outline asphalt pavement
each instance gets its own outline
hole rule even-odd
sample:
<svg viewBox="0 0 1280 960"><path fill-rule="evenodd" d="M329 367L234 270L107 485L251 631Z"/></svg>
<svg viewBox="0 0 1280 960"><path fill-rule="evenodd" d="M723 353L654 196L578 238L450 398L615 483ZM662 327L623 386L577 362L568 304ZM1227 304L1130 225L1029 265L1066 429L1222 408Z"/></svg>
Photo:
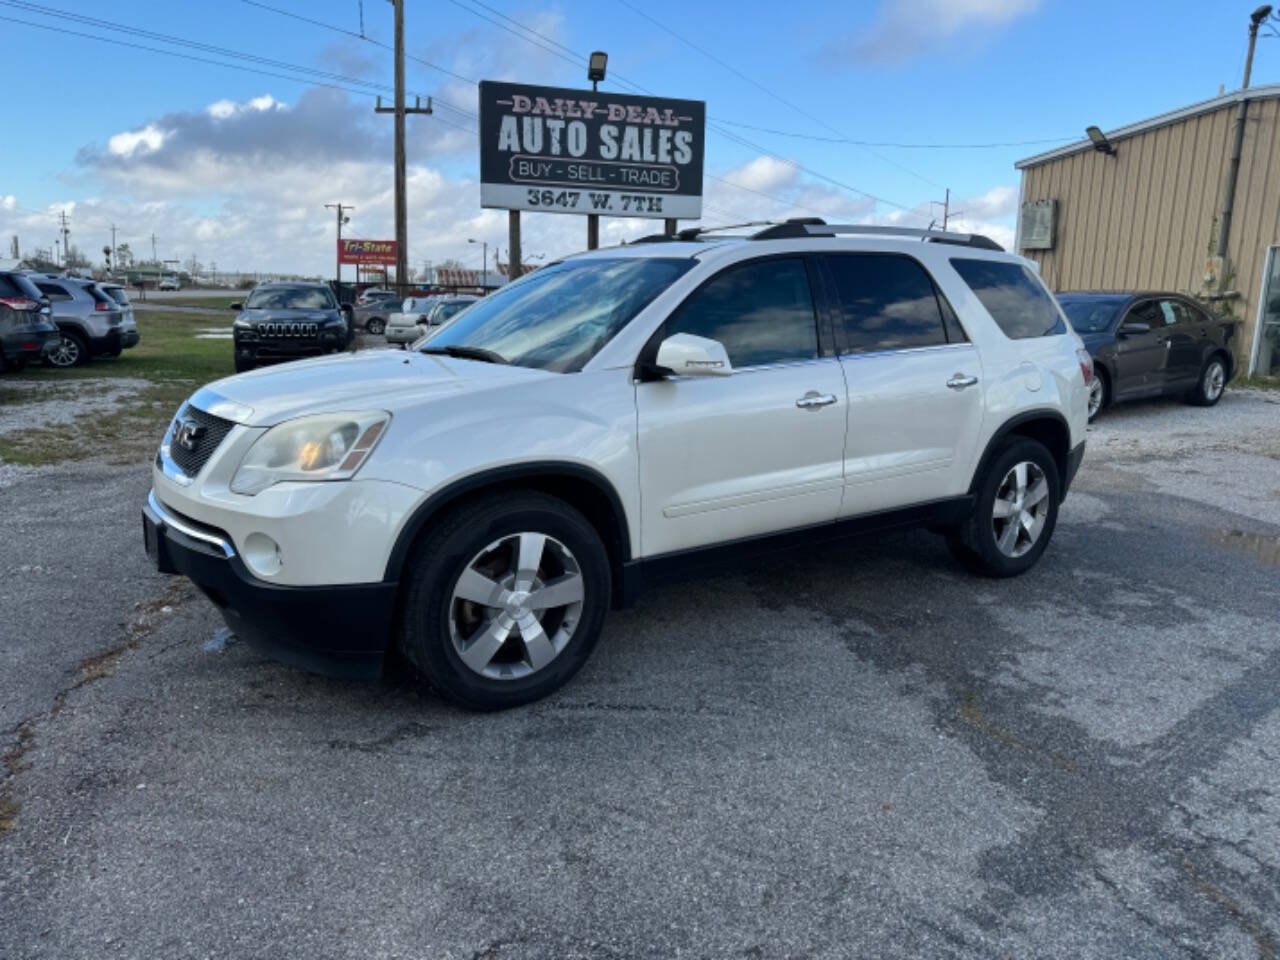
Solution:
<svg viewBox="0 0 1280 960"><path fill-rule="evenodd" d="M369 685L328 681L274 664L221 634L215 609L182 581L156 576L143 558L138 514L148 469L86 465L0 473L1 743L11 775L0 793L0 958L515 958L952 956L957 957L1277 957L1280 939L1280 394L1234 391L1210 411L1163 403L1118 410L1101 420L1048 552L1033 572L1012 581L981 580L956 568L938 539L922 531L790 556L732 575L652 591L633 610L612 614L598 652L569 687L539 705L490 716L457 711L418 684Z"/></svg>

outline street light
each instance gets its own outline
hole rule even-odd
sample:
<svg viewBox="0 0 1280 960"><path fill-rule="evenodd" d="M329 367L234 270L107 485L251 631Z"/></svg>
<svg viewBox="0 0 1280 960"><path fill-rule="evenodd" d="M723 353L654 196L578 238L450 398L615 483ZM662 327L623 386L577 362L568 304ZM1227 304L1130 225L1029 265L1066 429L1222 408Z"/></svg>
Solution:
<svg viewBox="0 0 1280 960"><path fill-rule="evenodd" d="M1272 14L1272 5L1264 4L1253 11L1250 18L1249 41L1242 85L1242 89L1247 89L1250 82L1253 58L1259 27Z"/></svg>
<svg viewBox="0 0 1280 960"><path fill-rule="evenodd" d="M488 269L487 260L487 241L480 241L468 238L468 243L473 244L479 243L483 244L483 259L481 281L481 287L486 285Z"/></svg>
<svg viewBox="0 0 1280 960"><path fill-rule="evenodd" d="M597 84L605 79L607 62L608 56L606 52L600 51L595 51L590 54L588 68L588 79L593 83L593 91L597 90Z"/></svg>

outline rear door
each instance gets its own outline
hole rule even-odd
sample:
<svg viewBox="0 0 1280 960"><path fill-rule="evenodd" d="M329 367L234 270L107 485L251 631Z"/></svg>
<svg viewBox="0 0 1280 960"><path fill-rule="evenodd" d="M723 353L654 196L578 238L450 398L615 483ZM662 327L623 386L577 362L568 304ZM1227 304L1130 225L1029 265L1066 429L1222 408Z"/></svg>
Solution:
<svg viewBox="0 0 1280 960"><path fill-rule="evenodd" d="M734 371L727 377L675 377L636 384L643 550L649 556L835 520L841 501L847 398L840 363L820 333L809 265L801 255L753 260L728 266L697 289L673 312L651 342L682 332L718 340L725 347Z"/></svg>
<svg viewBox="0 0 1280 960"><path fill-rule="evenodd" d="M1167 352L1165 378L1165 389L1177 389L1193 385L1198 378L1206 345L1208 320L1198 308L1179 298L1162 299L1162 309L1167 305L1166 320L1172 315L1172 323L1168 323L1165 331Z"/></svg>
<svg viewBox="0 0 1280 960"><path fill-rule="evenodd" d="M979 358L949 304L921 263L906 254L828 254L825 263L838 310L837 335L841 342L841 361L849 391L849 410L845 450L845 491L840 514L851 516L947 498L966 491L983 412L982 369Z"/></svg>

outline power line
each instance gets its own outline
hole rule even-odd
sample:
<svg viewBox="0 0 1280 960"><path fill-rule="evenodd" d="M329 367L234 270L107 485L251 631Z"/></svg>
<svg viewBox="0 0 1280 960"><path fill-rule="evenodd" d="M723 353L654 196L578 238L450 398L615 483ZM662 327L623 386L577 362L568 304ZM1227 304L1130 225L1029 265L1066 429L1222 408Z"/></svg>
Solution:
<svg viewBox="0 0 1280 960"><path fill-rule="evenodd" d="M779 154L719 126L711 117L707 119L708 126L723 136L760 153L765 154L798 170L845 190L901 210L913 216L921 216L909 206L897 203L844 183ZM457 0L448 0L454 5L501 28L517 37L580 67L583 60L581 54L533 29L503 14L498 14L521 29L559 48L558 50L523 35ZM611 78L616 82L632 88L642 93L653 94L650 90L612 71ZM480 0L468 0L472 4L493 10ZM795 205L775 197L768 198L785 205ZM568 56L559 51L566 51L573 56Z"/></svg>
<svg viewBox="0 0 1280 960"><path fill-rule="evenodd" d="M160 54L172 57L275 78L297 83L303 83L342 91L371 98L375 95L368 89L358 89L345 84L311 77L287 74L234 63L230 63L112 37L104 37L65 27L0 15L0 21L11 22L52 32L94 40L118 47L122 46ZM473 134L477 131L437 116L437 121ZM369 81L354 80L374 89L390 90L386 85L376 84ZM0 0L0 4L16 6L11 0ZM475 116L453 108L469 117ZM310 68L297 68L304 71Z"/></svg>
<svg viewBox="0 0 1280 960"><path fill-rule="evenodd" d="M851 139L843 137L828 137L770 128L716 117L717 123L775 135L820 142L891 148L914 149L981 149L1063 143L1079 140L1078 136L981 143L917 143L886 141L870 141Z"/></svg>
<svg viewBox="0 0 1280 960"><path fill-rule="evenodd" d="M66 20L87 26L116 31L151 40L197 50L223 57L228 57L318 78L328 82L330 86L337 84L339 89L350 89L348 85L357 85L376 91L391 91L393 87L376 81L345 75L204 43L173 35L143 29L112 21L58 9L25 0L0 0L0 4L53 18ZM454 111L472 118L476 115L453 106ZM412 91L418 95L429 96L418 91Z"/></svg>

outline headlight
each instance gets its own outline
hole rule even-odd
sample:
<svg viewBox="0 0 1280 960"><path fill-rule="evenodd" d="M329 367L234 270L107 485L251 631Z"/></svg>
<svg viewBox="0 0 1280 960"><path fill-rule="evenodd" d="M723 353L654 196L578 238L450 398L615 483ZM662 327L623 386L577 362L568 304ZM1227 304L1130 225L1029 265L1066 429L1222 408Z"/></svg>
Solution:
<svg viewBox="0 0 1280 960"><path fill-rule="evenodd" d="M255 495L276 483L286 481L327 481L348 479L357 471L375 447L391 418L384 410L307 416L273 426L253 444L238 467L231 484L231 491L242 494Z"/></svg>

